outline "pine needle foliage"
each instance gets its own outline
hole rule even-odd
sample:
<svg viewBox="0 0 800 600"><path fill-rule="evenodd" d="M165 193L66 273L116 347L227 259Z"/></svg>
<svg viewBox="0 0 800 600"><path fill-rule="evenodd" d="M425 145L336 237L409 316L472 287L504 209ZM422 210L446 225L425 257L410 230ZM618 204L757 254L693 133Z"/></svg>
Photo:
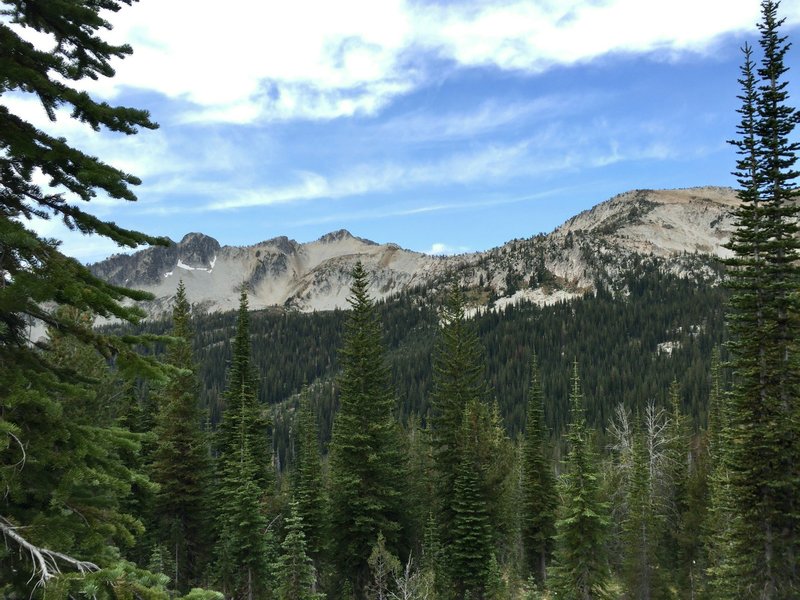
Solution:
<svg viewBox="0 0 800 600"><path fill-rule="evenodd" d="M305 538L307 550L318 571L325 556L326 544L329 535L328 526L328 500L325 493L320 453L317 421L311 406L310 396L306 387L301 394L297 420L296 463L293 486L297 511Z"/></svg>
<svg viewBox="0 0 800 600"><path fill-rule="evenodd" d="M182 280L176 294L173 312L173 344L168 351L167 362L175 368L162 394L156 429L156 446L151 478L160 486L156 501L156 519L158 523L159 542L169 549L175 562L174 587L183 594L200 581L208 555L206 551L211 541L208 532L210 521L208 491L212 480L207 435L203 428L205 416L199 405L198 394L197 369L192 350L193 333L190 322L190 308Z"/></svg>
<svg viewBox="0 0 800 600"><path fill-rule="evenodd" d="M592 600L610 598L608 591L610 575L606 553L606 539L609 523L607 507L600 497L599 471L584 413L583 399L576 360L573 367L572 388L570 396L571 418L567 435L568 451L564 473L559 480L561 506L556 524L556 549L550 582L552 590L558 599L575 600Z"/></svg>
<svg viewBox="0 0 800 600"><path fill-rule="evenodd" d="M256 395L256 383L250 361L249 313L246 291L242 290L228 386L225 393L226 407L218 433L217 483L216 498L218 505L217 523L220 531L217 543L217 576L227 596L250 599L263 597L271 583L270 559L273 543L264 509L265 496L272 491L273 484L270 447L266 419L261 416Z"/></svg>
<svg viewBox="0 0 800 600"><path fill-rule="evenodd" d="M339 360L343 368L338 379L340 406L335 418L330 451L331 510L334 562L343 581L349 582L357 597L362 597L370 577L368 559L374 541L380 531L385 538L387 548L396 555L403 544L403 486L405 471L401 448L399 425L394 416L396 402L386 362L380 327L373 302L368 293L368 275L359 261L352 272L351 294L348 300L351 307Z"/></svg>
<svg viewBox="0 0 800 600"><path fill-rule="evenodd" d="M800 238L798 232L797 152L800 147L792 138L799 112L788 104L785 58L790 46L779 30L784 21L777 16L779 2L761 1L760 44L762 56L757 69L750 48L745 46L741 82L739 138L733 141L739 156L735 173L740 186L741 206L736 210L737 228L728 247L736 254L729 262L729 285L732 290L728 317L731 334L730 348L735 379L732 401L730 448L730 476L735 496L739 499L736 509L740 530L733 536L739 568L729 574L739 582L729 582L727 588L742 590L746 596L761 598L795 598L800 587L800 545L797 500L800 496L800 402L800 318Z"/></svg>
<svg viewBox="0 0 800 600"><path fill-rule="evenodd" d="M537 584L542 588L546 579L546 569L553 550L555 530L555 513L558 502L550 449L548 444L549 436L544 413L545 401L537 359L534 353L532 360L525 435L522 445L521 500L521 520L523 540L528 570L534 577Z"/></svg>
<svg viewBox="0 0 800 600"><path fill-rule="evenodd" d="M451 502L454 496L455 479L463 458L459 442L464 420L465 407L470 403L486 402L488 394L485 372L485 362L473 323L466 319L464 297L457 285L453 284L449 290L442 310L439 333L433 357L433 385L429 426L436 478L436 490L438 509L437 519L440 527L440 539L445 548L452 541L454 512Z"/></svg>
<svg viewBox="0 0 800 600"><path fill-rule="evenodd" d="M304 525L298 502L293 500L290 504L290 514L285 523L286 536L281 546L281 555L276 566L276 573L277 587L275 591L277 600L320 600L325 596L316 592L316 577L312 561L307 552L306 539L304 532Z"/></svg>

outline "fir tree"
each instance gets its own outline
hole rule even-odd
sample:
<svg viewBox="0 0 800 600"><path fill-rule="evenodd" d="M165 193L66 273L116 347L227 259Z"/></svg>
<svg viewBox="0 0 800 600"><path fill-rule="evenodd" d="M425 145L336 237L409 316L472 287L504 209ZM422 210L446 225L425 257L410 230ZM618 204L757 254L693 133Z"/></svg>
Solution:
<svg viewBox="0 0 800 600"><path fill-rule="evenodd" d="M567 436L568 448L565 472L559 480L561 506L556 524L556 546L551 587L559 599L576 600L591 600L608 597L609 572L605 546L608 525L607 508L600 498L599 474L584 413L583 400L576 361L573 368L572 387L570 396L571 420Z"/></svg>
<svg viewBox="0 0 800 600"><path fill-rule="evenodd" d="M797 190L795 186L797 143L790 141L799 113L788 105L785 56L790 46L778 32L784 20L777 18L778 3L766 0L761 2L760 44L763 55L756 74L749 47L745 47L745 61L742 68L739 137L735 142L739 156L736 172L742 203L736 212L737 228L728 247L736 254L729 262L729 284L733 291L728 315L731 334L730 347L735 378L729 455L731 483L738 502L735 522L740 530L734 534L735 549L730 554L740 565L727 574L739 580L725 585L730 588L743 590L746 596L765 598L786 598L795 596L800 585L797 499L800 495L800 442L797 398L800 393L800 364L798 360L800 281Z"/></svg>
<svg viewBox="0 0 800 600"><path fill-rule="evenodd" d="M431 443L436 473L436 489L439 508L438 520L441 530L441 541L446 547L452 539L452 523L454 516L451 500L453 496L455 478L462 458L458 444L458 440L463 423L464 411L469 402L486 402L488 391L484 370L484 362L477 336L471 324L465 317L464 299L457 285L453 284L448 293L442 313L440 329L433 360L433 386L430 417Z"/></svg>
<svg viewBox="0 0 800 600"><path fill-rule="evenodd" d="M324 486L319 448L319 438L316 418L311 407L310 396L306 387L301 394L297 422L296 465L294 477L294 494L297 511L305 538L308 553L314 562L317 572L319 572L324 555L326 542L329 534L327 525L328 517L328 503L324 491Z"/></svg>
<svg viewBox="0 0 800 600"><path fill-rule="evenodd" d="M303 519L300 513L299 503L293 500L290 504L290 515L286 522L286 536L281 546L282 552L276 567L276 595L278 600L319 600L325 596L315 592L316 578L312 561L307 553Z"/></svg>
<svg viewBox="0 0 800 600"><path fill-rule="evenodd" d="M347 322L344 345L340 352L341 373L339 377L340 407L335 419L330 451L331 505L334 558L340 577L351 584L356 596L362 597L369 578L368 556L379 531L385 536L387 548L396 553L402 546L403 502L402 484L405 479L398 425L394 417L395 400L386 363L380 328L373 303L368 294L367 275L360 262L355 265L349 302L352 308Z"/></svg>
<svg viewBox="0 0 800 600"><path fill-rule="evenodd" d="M555 513L557 502L554 476L547 442L549 438L544 417L544 398L536 355L534 353L532 361L530 390L528 396L528 404L525 436L522 449L521 497L521 514L523 541L529 573L533 574L539 586L544 586L546 575L546 567L553 549L555 529Z"/></svg>
<svg viewBox="0 0 800 600"><path fill-rule="evenodd" d="M457 598L484 598L489 574L489 567L493 554L493 538L487 498L489 491L486 484L486 465L482 455L482 447L485 443L488 417L487 410L483 403L473 400L466 405L458 443L462 456L455 475L452 503L453 516L451 537L452 541L447 551L449 576Z"/></svg>
<svg viewBox="0 0 800 600"><path fill-rule="evenodd" d="M246 292L242 290L228 386L225 396L227 402L218 434L217 484L218 522L220 529L216 552L218 577L226 594L232 597L251 600L264 594L271 580L268 566L273 546L263 505L267 493L272 491L272 484L269 447L265 419L261 417L257 401L255 379L251 370L248 304Z"/></svg>
<svg viewBox="0 0 800 600"><path fill-rule="evenodd" d="M67 421L73 398L86 396L88 382L70 367L60 368L40 344L28 339L32 317L82 346L94 349L120 367L138 365L155 377L160 371L137 355L125 341L99 332L74 318L73 313L49 309L68 306L80 312L136 321L142 312L120 302L125 299L141 300L152 296L109 284L92 275L88 268L59 251L59 241L38 236L29 226L33 218L54 218L85 234L98 234L129 248L168 241L125 229L90 214L80 206L100 193L117 200L134 201L137 178L111 166L26 121L4 102L0 107L0 370L0 476L5 500L0 513L0 529L8 549L0 559L0 581L20 583L13 593L6 587L3 595L28 596L35 587L55 580L55 569L30 562L31 550L41 544L66 558L49 555L65 574L79 563L66 553L78 551L83 558L108 567L118 554L113 544L138 534L140 522L120 509L133 485L147 486L146 478L130 470L125 454L135 454L141 438L107 421ZM56 10L50 0L2 0L0 23L0 93L34 98L52 122L58 109L65 109L64 119L75 119L97 129L133 135L140 128L156 128L146 111L98 102L82 89L82 80L113 77L110 61L131 54L131 46L110 44L102 35L108 26L102 11L118 11L128 0L60 3ZM17 28L34 30L41 45L26 41ZM130 574L120 573L120 584ZM48 184L38 184L40 175Z"/></svg>
<svg viewBox="0 0 800 600"><path fill-rule="evenodd" d="M236 332L232 347L232 360L228 375L227 387L224 393L225 406L222 419L216 437L216 449L221 469L227 469L226 461L230 458L234 466L239 463L242 430L246 434L248 446L255 459L256 469L256 483L264 493L273 491L275 481L271 459L271 446L268 434L269 420L262 412L258 404L257 381L251 359L250 321L247 291L242 288L237 319Z"/></svg>
<svg viewBox="0 0 800 600"><path fill-rule="evenodd" d="M209 520L208 491L211 481L209 450L205 433L202 428L205 419L198 400L197 367L193 357L189 305L182 280L178 287L173 310L173 328L172 335L175 340L168 353L167 361L175 369L164 392L158 418L152 478L160 486L156 501L156 519L158 523L159 542L170 549L175 564L174 579L175 589L184 593L200 580L206 558L206 549L211 541L208 535Z"/></svg>
<svg viewBox="0 0 800 600"><path fill-rule="evenodd" d="M663 577L658 550L662 530L663 516L655 488L655 483L651 479L651 458L648 451L648 445L644 432L636 431L633 438L631 470L627 493L627 514L623 526L624 578L629 597L644 600L652 600L669 597Z"/></svg>

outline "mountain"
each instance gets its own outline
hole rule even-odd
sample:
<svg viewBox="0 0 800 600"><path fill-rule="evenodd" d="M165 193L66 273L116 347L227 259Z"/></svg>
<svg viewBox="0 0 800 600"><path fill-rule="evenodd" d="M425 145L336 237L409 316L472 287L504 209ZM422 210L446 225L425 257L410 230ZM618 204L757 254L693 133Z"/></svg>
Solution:
<svg viewBox="0 0 800 600"><path fill-rule="evenodd" d="M190 302L207 312L235 310L241 285L248 287L250 308L284 307L306 312L346 307L352 266L360 259L372 277L371 292L375 298L387 298L417 286L438 287L455 273L462 283L476 291L471 297L476 306L491 303L500 308L524 299L542 305L592 292L599 283L626 294L621 276L643 260L655 263L660 269L686 277L715 281L719 276L710 257L727 256L723 246L733 230L732 210L739 201L731 188L706 187L677 190L637 190L621 194L573 217L549 234L510 242L486 252L444 257L406 250L394 244L380 244L357 237L343 229L306 244L282 236L250 246L221 246L217 240L201 233L190 233L171 247L154 247L129 255L115 255L90 267L95 274L113 283L150 291L157 298L143 306L152 317L169 310L179 280L183 279Z"/></svg>

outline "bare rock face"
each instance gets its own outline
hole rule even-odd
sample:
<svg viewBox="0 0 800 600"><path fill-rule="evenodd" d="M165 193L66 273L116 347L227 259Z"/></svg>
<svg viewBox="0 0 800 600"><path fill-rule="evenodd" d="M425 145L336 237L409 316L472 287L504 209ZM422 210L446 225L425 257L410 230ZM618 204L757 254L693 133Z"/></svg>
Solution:
<svg viewBox="0 0 800 600"><path fill-rule="evenodd" d="M346 230L335 231L306 244L282 236L247 247L222 246L214 239L200 233L190 233L174 246L149 248L131 255L116 255L90 267L95 274L115 284L147 290L157 298L144 306L152 317L170 309L179 279L185 283L188 299L198 308L208 310L235 310L241 288L248 289L251 309L279 306L300 311L328 310L347 307L351 269L360 260L371 275L371 295L380 300L418 285L441 286L454 273L461 283L476 290L475 298L491 299L498 309L523 299L545 305L587 293L600 284L613 288L624 273L647 261L666 271L714 282L719 276L713 259L730 255L724 247L734 228L732 212L739 200L730 188L705 187L679 190L637 190L621 194L573 217L549 234L511 242L486 252L448 257L435 257L356 237Z"/></svg>

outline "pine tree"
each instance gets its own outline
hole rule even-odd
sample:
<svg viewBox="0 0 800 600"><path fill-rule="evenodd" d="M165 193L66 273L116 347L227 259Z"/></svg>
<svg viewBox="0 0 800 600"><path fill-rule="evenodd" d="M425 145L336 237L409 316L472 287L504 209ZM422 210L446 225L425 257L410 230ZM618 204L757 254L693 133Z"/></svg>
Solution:
<svg viewBox="0 0 800 600"><path fill-rule="evenodd" d="M485 402L489 393L484 372L484 362L477 336L471 323L466 319L463 295L457 285L453 284L448 293L442 313L440 329L433 360L433 390L431 398L431 413L429 419L434 465L436 472L436 489L439 509L437 517L441 531L441 541L446 547L452 539L452 524L454 516L451 500L453 496L455 477L462 459L458 441L463 422L465 407L471 402Z"/></svg>
<svg viewBox="0 0 800 600"><path fill-rule="evenodd" d="M298 501L291 501L290 506L290 515L286 521L286 536L281 546L282 552L276 567L276 575L277 585L276 592L277 600L319 600L325 596L315 591L316 583L316 577L312 561L306 550L305 528Z"/></svg>
<svg viewBox="0 0 800 600"><path fill-rule="evenodd" d="M208 491L211 481L209 451L205 433L202 428L205 419L198 400L197 367L193 357L189 305L182 280L178 287L173 310L173 337L175 341L168 351L167 362L176 369L164 391L158 418L152 478L160 486L156 501L156 518L158 525L159 543L170 549L175 564L174 585L178 591L185 593L200 580L207 557L206 550L211 540L208 535L209 517Z"/></svg>
<svg viewBox="0 0 800 600"><path fill-rule="evenodd" d="M599 474L584 413L583 400L576 361L573 368L572 387L570 396L571 420L567 436L568 448L565 472L559 480L561 505L556 526L556 546L551 583L551 587L559 599L576 600L591 600L608 597L609 572L605 548L608 525L607 508L600 498Z"/></svg>
<svg viewBox="0 0 800 600"><path fill-rule="evenodd" d="M94 349L57 330L50 329L50 363L53 368L83 372L84 381L65 384L48 373L40 373L37 381L31 381L25 372L14 369L0 369L0 388L9 394L2 401L2 433L0 485L4 491L0 531L6 545L0 556L0 593L6 597L27 597L46 592L62 578L82 577L82 573L101 570L104 578L111 569L120 567L120 553L132 546L144 530L139 515L129 511L133 489L138 486L152 492L152 483L136 468L143 437L116 425L115 401L125 394L128 384L113 372ZM61 320L73 319L73 327L92 327L92 319L84 313L60 309L70 314L58 315ZM34 551L39 552L45 562L33 562Z"/></svg>
<svg viewBox="0 0 800 600"><path fill-rule="evenodd" d="M263 504L266 496L272 489L269 440L267 434L267 422L260 414L257 401L255 380L250 364L250 345L247 294L242 290L228 386L225 393L226 405L218 433L217 448L217 488L215 496L218 506L217 522L220 530L216 548L218 577L226 594L232 597L251 600L264 594L271 580L269 567L271 554L274 549Z"/></svg>
<svg viewBox="0 0 800 600"><path fill-rule="evenodd" d="M634 433L632 451L632 464L627 493L627 514L623 526L623 556L624 578L629 597L644 600L652 600L669 597L663 577L658 550L662 532L663 516L655 488L655 483L651 479L650 459L645 433L639 430Z"/></svg>
<svg viewBox="0 0 800 600"><path fill-rule="evenodd" d="M558 501L555 486L555 480L547 441L549 437L544 417L544 398L536 355L534 353L532 361L530 390L528 396L528 404L525 436L522 449L521 500L521 516L524 546L529 573L533 574L539 586L543 586L546 578L546 567L553 549L555 529L555 512Z"/></svg>
<svg viewBox="0 0 800 600"><path fill-rule="evenodd" d="M0 478L5 500L0 513L0 528L7 550L0 559L0 582L20 582L18 589L2 593L27 597L36 586L67 578L78 562L66 554L77 550L83 558L108 567L118 554L113 545L137 534L141 524L120 510L132 485L147 486L146 478L131 470L126 454L135 455L142 438L105 421L66 421L76 395L82 403L90 385L73 367L60 368L41 343L28 339L30 319L35 318L85 348L92 348L121 368L139 365L151 376L160 376L159 370L136 354L126 341L97 331L58 307L130 321L138 319L142 312L120 301L147 299L151 295L108 284L90 273L88 268L59 250L59 241L40 237L28 225L33 218L56 218L85 234L98 234L129 248L168 241L125 229L92 215L80 206L100 193L117 200L134 201L137 178L111 166L32 125L5 104L0 105L0 366ZM146 111L109 105L80 90L82 80L113 77L110 61L132 53L129 45L114 45L102 38L105 10L116 12L129 0L61 3L55 11L50 0L3 0L0 23L0 97L6 94L32 97L53 121L59 108L67 109L62 117L123 134L135 134L138 128L156 128ZM31 561L28 544L42 544L67 558L54 559L64 573L59 579L50 565L44 572ZM18 28L35 30L41 50L18 33ZM96 489L99 481L107 482L102 490ZM41 174L48 184L36 182Z"/></svg>
<svg viewBox="0 0 800 600"><path fill-rule="evenodd" d="M226 462L230 456L234 465L239 462L240 442L243 427L246 434L248 447L255 458L256 470L256 483L264 493L273 491L275 480L271 459L272 452L268 434L269 420L262 412L258 404L257 381L251 361L250 322L248 299L246 290L242 288L237 319L236 332L232 347L232 360L228 375L227 387L224 393L225 405L221 422L216 437L216 449L222 470L226 468Z"/></svg>
<svg viewBox="0 0 800 600"><path fill-rule="evenodd" d="M795 595L800 584L797 499L800 495L800 437L798 433L798 396L800 392L800 363L798 359L800 284L797 189L794 181L798 174L795 167L798 144L790 141L798 116L797 110L789 106L784 58L790 46L778 32L784 20L777 18L778 2L761 1L760 44L763 55L756 74L749 47L744 47L745 61L742 67L739 139L733 142L739 154L736 172L742 203L736 212L737 228L728 247L736 254L729 262L729 284L733 291L728 314L731 337L730 345L735 382L729 443L730 473L734 494L738 499L736 521L739 530L734 537L738 568L727 573L739 581L727 582L726 587L743 590L746 596L765 598L787 598Z"/></svg>
<svg viewBox="0 0 800 600"><path fill-rule="evenodd" d="M330 451L331 506L334 560L342 580L351 584L355 594L362 598L369 579L368 556L379 531L385 536L387 548L397 554L402 545L404 463L400 449L399 427L394 417L395 402L375 308L368 294L367 274L359 261L352 272L353 281L349 301L352 308L347 323L343 348L340 352L341 373L338 380L340 392L340 407L335 419Z"/></svg>
<svg viewBox="0 0 800 600"><path fill-rule="evenodd" d="M492 523L490 519L488 497L489 491L486 484L486 464L481 452L486 440L488 415L486 407L483 403L473 400L466 405L458 443L462 456L455 475L452 502L453 517L451 534L452 542L447 550L449 577L458 598L484 598L493 550Z"/></svg>
<svg viewBox="0 0 800 600"><path fill-rule="evenodd" d="M707 586L709 597L715 600L731 600L744 596L738 576L741 557L738 553L735 542L737 535L741 530L740 519L736 509L737 503L732 485L730 465L732 445L730 441L732 417L731 406L721 384L719 351L715 350L711 376L712 382L709 400L709 457L710 463L709 486L709 507L702 527L708 564L707 571Z"/></svg>
<svg viewBox="0 0 800 600"><path fill-rule="evenodd" d="M319 436L316 418L311 407L310 395L307 388L302 391L297 421L296 466L294 477L294 495L308 553L319 573L325 552L325 547L329 534L327 525L328 519L328 502L324 492L324 486L319 448Z"/></svg>

